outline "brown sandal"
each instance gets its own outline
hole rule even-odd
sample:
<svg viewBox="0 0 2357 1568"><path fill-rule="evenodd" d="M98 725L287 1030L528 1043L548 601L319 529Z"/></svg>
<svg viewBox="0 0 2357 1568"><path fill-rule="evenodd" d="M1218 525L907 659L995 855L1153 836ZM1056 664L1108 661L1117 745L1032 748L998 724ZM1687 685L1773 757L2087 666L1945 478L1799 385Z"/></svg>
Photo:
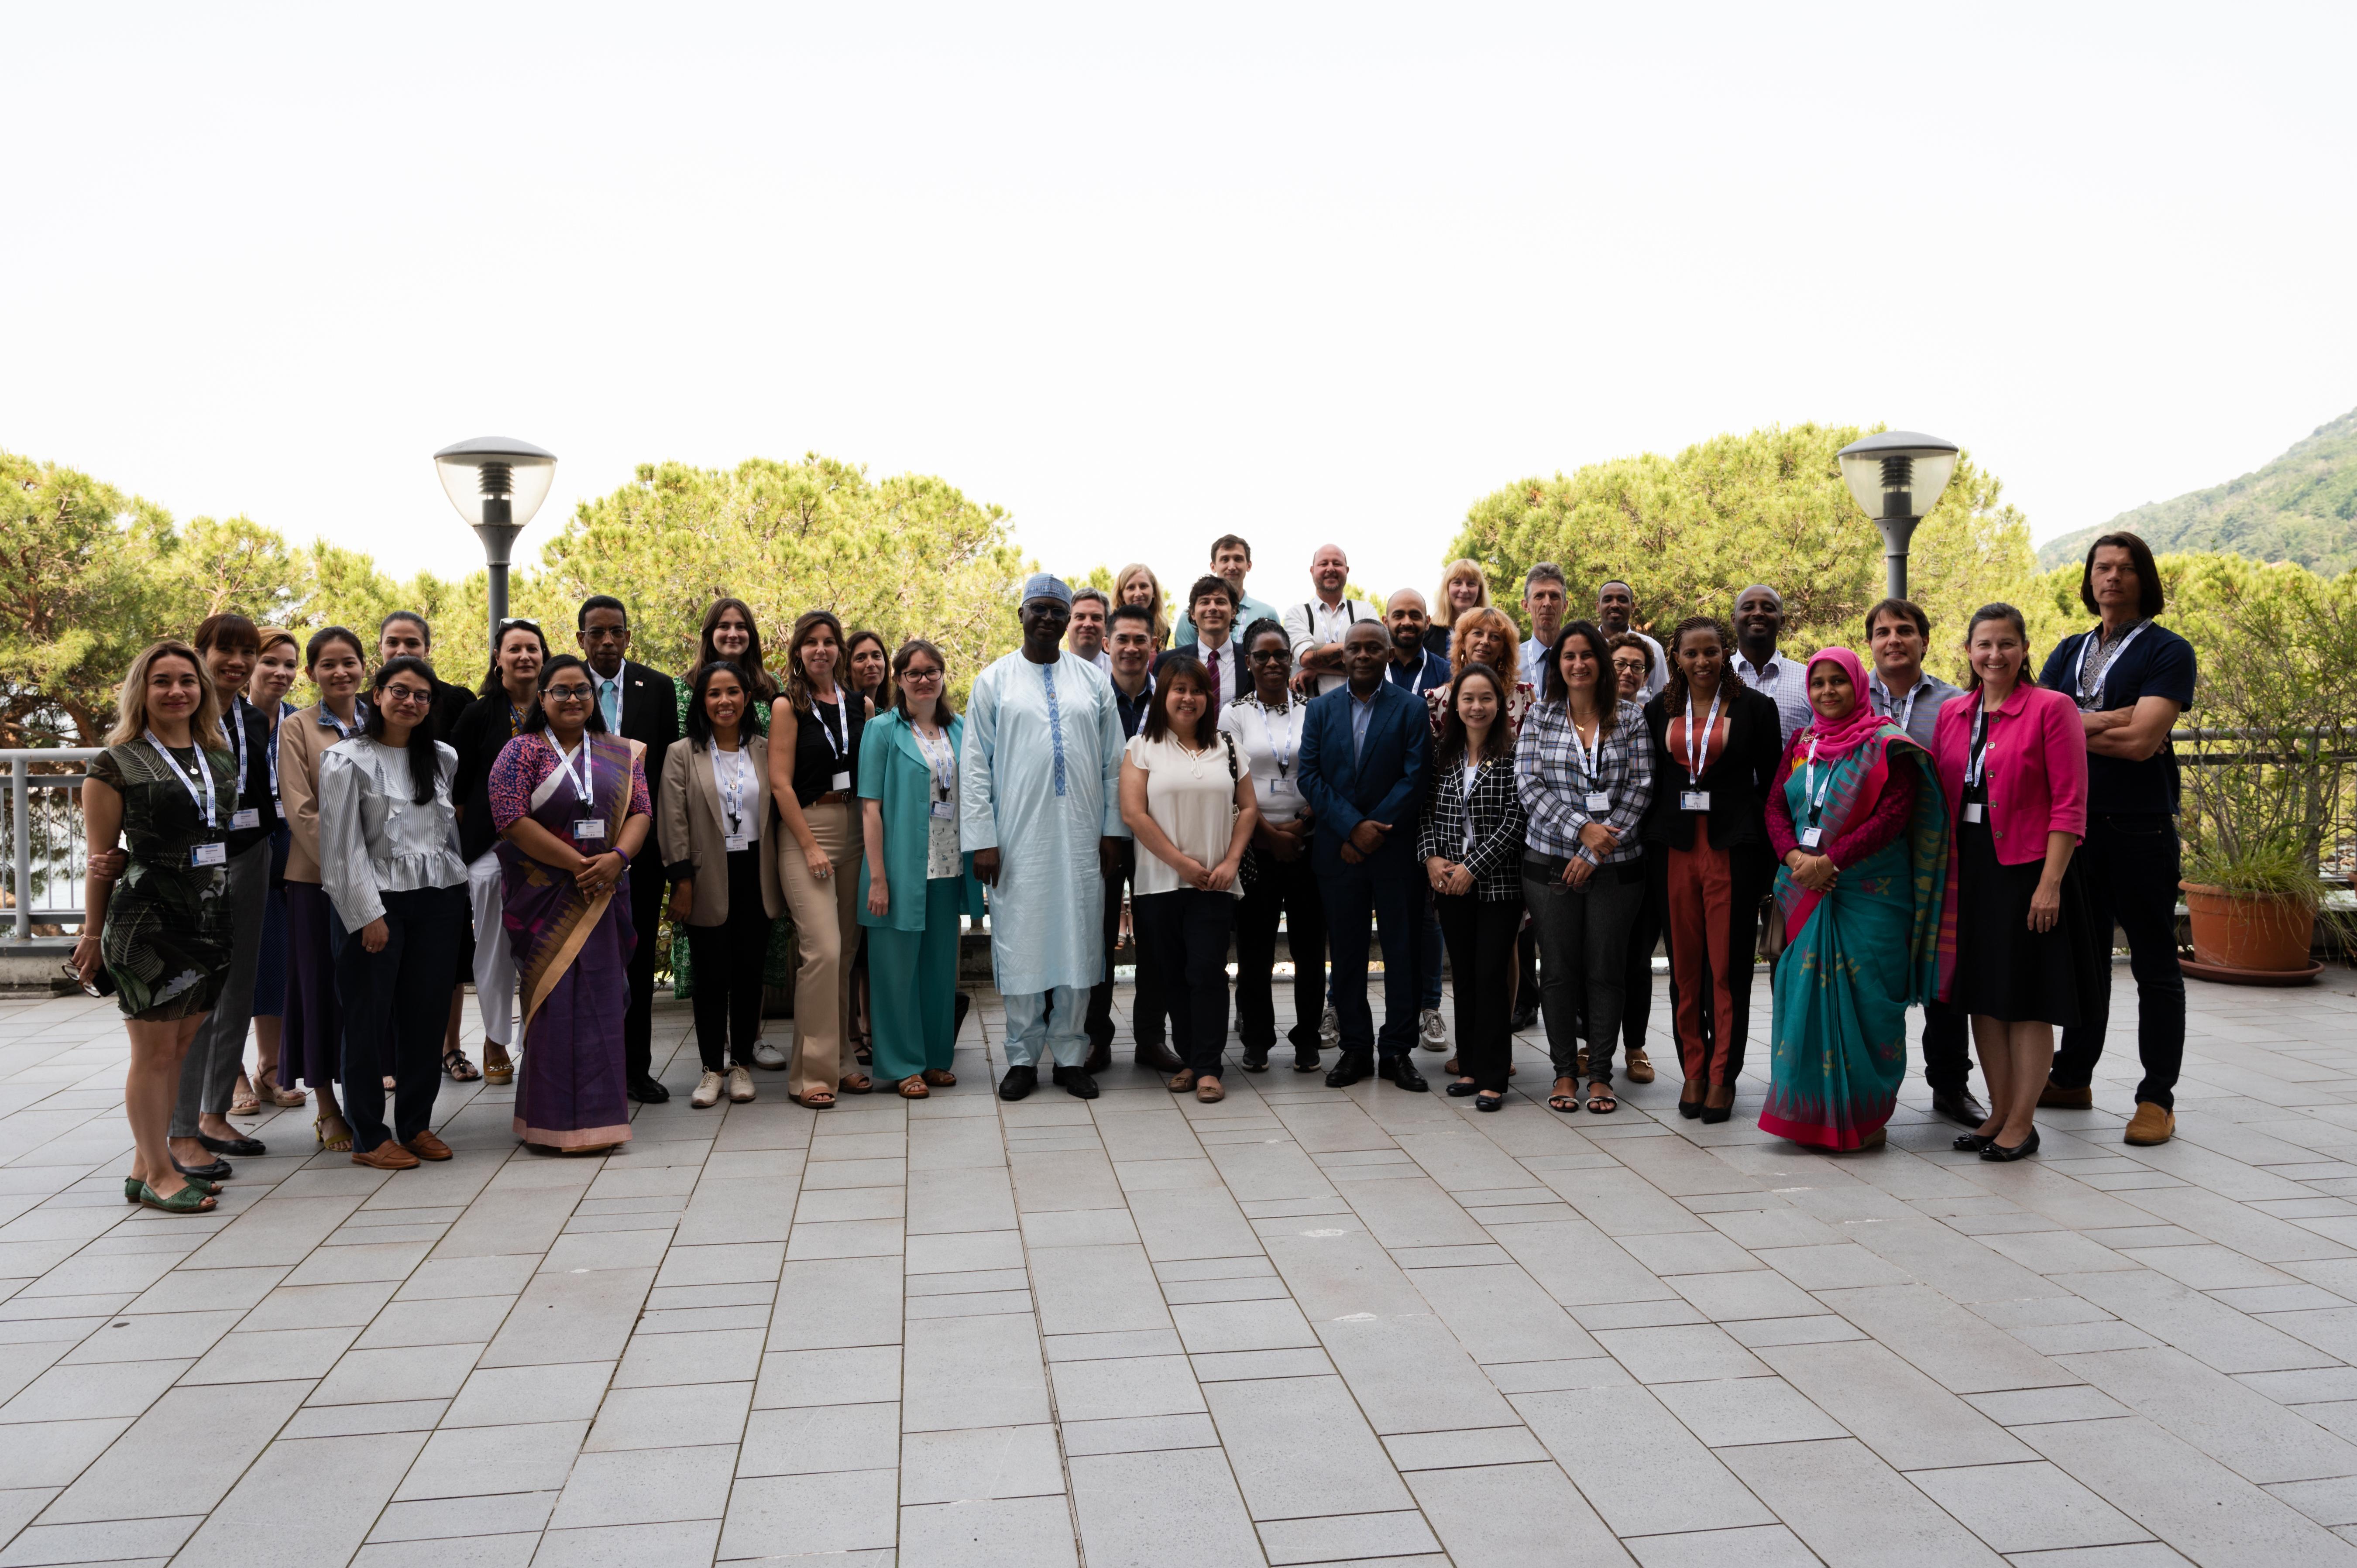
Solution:
<svg viewBox="0 0 2357 1568"><path fill-rule="evenodd" d="M815 1110L831 1109L836 1104L836 1097L832 1091L819 1090L798 1095L789 1095L795 1103Z"/></svg>
<svg viewBox="0 0 2357 1568"><path fill-rule="evenodd" d="M913 1075L900 1081L897 1091L900 1097L909 1100L921 1100L930 1098L930 1091L922 1075Z"/></svg>
<svg viewBox="0 0 2357 1568"><path fill-rule="evenodd" d="M873 1079L864 1074L853 1073L840 1079L838 1087L841 1091L852 1094L866 1094L871 1092L875 1086Z"/></svg>

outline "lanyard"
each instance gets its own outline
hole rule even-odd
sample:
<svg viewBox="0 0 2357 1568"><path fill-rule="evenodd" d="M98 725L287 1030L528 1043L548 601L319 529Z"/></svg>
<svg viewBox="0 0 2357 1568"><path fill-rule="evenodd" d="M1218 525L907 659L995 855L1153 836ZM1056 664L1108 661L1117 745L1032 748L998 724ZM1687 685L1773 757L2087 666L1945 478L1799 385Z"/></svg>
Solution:
<svg viewBox="0 0 2357 1568"><path fill-rule="evenodd" d="M220 720L225 739L230 741L236 761L236 799L242 804L247 765L246 739L242 720L242 697L233 700L231 710Z"/></svg>
<svg viewBox="0 0 2357 1568"><path fill-rule="evenodd" d="M1602 740L1602 732L1599 713L1596 742L1591 746L1584 746L1580 739L1577 723L1566 705L1565 718L1574 754L1580 763L1582 779L1593 790L1598 780Z"/></svg>
<svg viewBox="0 0 2357 1568"><path fill-rule="evenodd" d="M555 749L554 741L550 742L551 749L555 752L558 769L575 785L578 801L586 809L594 805L594 759L586 732L571 755ZM579 757L579 771L576 776L573 764L576 757Z"/></svg>
<svg viewBox="0 0 2357 1568"><path fill-rule="evenodd" d="M840 739L822 709L827 706L813 697L812 701L813 713L834 758L841 759L845 756L847 748L847 694L839 688L836 713L844 726L844 732Z"/></svg>
<svg viewBox="0 0 2357 1568"><path fill-rule="evenodd" d="M1715 727L1717 717L1724 693L1724 685L1715 693L1700 734L1702 742L1697 746L1691 691L1687 695L1685 716L1685 746L1687 754L1687 771L1690 783L1698 785L1707 751L1710 734Z"/></svg>
<svg viewBox="0 0 2357 1568"><path fill-rule="evenodd" d="M273 727L269 741L265 748L271 795L274 808L280 803L280 767L279 747L284 724L297 712L282 702L276 723Z"/></svg>
<svg viewBox="0 0 2357 1568"><path fill-rule="evenodd" d="M739 741L739 749L734 752L722 751L716 744L714 750L716 778L723 770L719 765L722 758L727 758L726 781L720 786L724 807L728 819L729 837L737 836L741 821L741 800L751 769Z"/></svg>
<svg viewBox="0 0 2357 1568"><path fill-rule="evenodd" d="M197 806L205 826L210 831L217 830L217 803L214 797L213 784L204 748L192 743L191 749L195 756L198 771L202 779L202 792L180 767L150 728L145 732L145 738L165 762L168 770L188 793Z"/></svg>
<svg viewBox="0 0 2357 1568"><path fill-rule="evenodd" d="M1264 732L1264 746L1275 761L1279 779L1289 778L1290 765L1297 756L1299 742L1299 722L1296 717L1296 705L1288 702L1281 711L1286 715L1286 734L1292 746L1288 751L1278 748L1278 730L1270 721L1266 705L1254 695L1252 707L1259 714L1259 721Z"/></svg>
<svg viewBox="0 0 2357 1568"><path fill-rule="evenodd" d="M949 746L945 731L939 738L940 751L936 751L934 742L929 741L924 733L911 725L911 731L937 785L939 799L949 800L955 787L956 762L954 750Z"/></svg>
<svg viewBox="0 0 2357 1568"><path fill-rule="evenodd" d="M2097 677L2095 687L2092 693L2085 693L2083 680L2089 653L2101 642L2102 631L2100 624L2083 639L2074 673L2072 694L2083 710L2101 710L2104 687L2110 672L2133 641L2150 624L2150 620L2141 620L2127 631L2107 657Z"/></svg>
<svg viewBox="0 0 2357 1568"><path fill-rule="evenodd" d="M1903 705L1890 692L1889 687L1881 682L1878 674L1872 678L1884 697L1885 716L1893 719L1902 730L1907 729L1910 722L1912 710L1917 699L1929 682L1929 678L1919 673L1918 682L1909 691Z"/></svg>
<svg viewBox="0 0 2357 1568"><path fill-rule="evenodd" d="M1400 662L1394 660L1387 662L1386 673L1393 684L1405 686L1410 693L1419 693L1426 689L1426 679L1429 667L1429 660L1419 660L1413 674L1403 680L1399 675Z"/></svg>
<svg viewBox="0 0 2357 1568"><path fill-rule="evenodd" d="M1804 779L1804 797L1808 801L1809 821L1813 824L1818 822L1826 796L1829 792L1835 770L1830 764L1827 768L1824 782L1821 787L1816 780L1815 763L1819 742L1818 737L1813 736L1809 746Z"/></svg>
<svg viewBox="0 0 2357 1568"><path fill-rule="evenodd" d="M1988 709L1975 700L1970 739L1968 763L1964 777L1967 787L1979 787L1985 777L1987 759L1986 750L1988 739Z"/></svg>

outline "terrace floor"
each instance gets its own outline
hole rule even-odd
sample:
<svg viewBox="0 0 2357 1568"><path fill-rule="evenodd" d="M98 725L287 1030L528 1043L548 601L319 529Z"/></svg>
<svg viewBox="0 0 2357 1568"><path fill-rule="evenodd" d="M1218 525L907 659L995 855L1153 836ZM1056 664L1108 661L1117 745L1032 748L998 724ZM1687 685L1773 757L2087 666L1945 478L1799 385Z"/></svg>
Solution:
<svg viewBox="0 0 2357 1568"><path fill-rule="evenodd" d="M960 1045L960 1087L916 1106L879 1095L806 1112L764 1074L756 1103L696 1112L684 1006L657 1013L673 1101L640 1113L628 1152L598 1161L537 1156L513 1145L504 1090L446 1084L440 1112L456 1161L388 1177L311 1152L306 1112L270 1120L271 1157L242 1163L218 1218L178 1220L124 1205L123 1034L106 1003L0 1001L0 1568L121 1562L193 1568L633 1568L810 1556L833 1564L1637 1563L2015 1563L2065 1568L2357 1563L2357 983L2340 969L2308 989L2267 993L2190 983L2193 1033L2174 1144L2125 1147L2134 1052L2107 1057L2094 1112L2044 1114L2044 1155L2007 1166L1954 1155L1911 1079L1887 1151L1822 1158L1760 1133L1754 1081L1723 1127L1679 1121L1674 1069L1608 1117L1555 1115L1525 1097L1486 1117L1442 1095L1232 1071L1227 1102L1200 1107L1122 1059L1093 1105L1049 1089L1016 1106L993 1098L999 1012L984 995ZM1525 1036L1518 1086L1544 1096L1544 1058ZM2126 969L2115 1039L2134 1039Z"/></svg>

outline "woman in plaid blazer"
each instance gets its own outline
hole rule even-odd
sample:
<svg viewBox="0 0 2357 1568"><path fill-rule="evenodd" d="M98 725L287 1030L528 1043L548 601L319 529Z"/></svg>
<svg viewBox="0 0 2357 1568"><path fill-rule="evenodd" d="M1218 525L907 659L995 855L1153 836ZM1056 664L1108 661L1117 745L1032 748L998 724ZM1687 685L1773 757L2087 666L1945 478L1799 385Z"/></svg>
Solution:
<svg viewBox="0 0 2357 1568"><path fill-rule="evenodd" d="M1433 888L1454 981L1458 1078L1448 1087L1450 1095L1474 1094L1477 1111L1498 1111L1506 1090L1512 1045L1510 1017L1516 936L1523 911L1521 875L1525 815L1514 778L1514 738L1506 719L1509 687L1487 663L1468 663L1459 670L1448 690L1416 848Z"/></svg>

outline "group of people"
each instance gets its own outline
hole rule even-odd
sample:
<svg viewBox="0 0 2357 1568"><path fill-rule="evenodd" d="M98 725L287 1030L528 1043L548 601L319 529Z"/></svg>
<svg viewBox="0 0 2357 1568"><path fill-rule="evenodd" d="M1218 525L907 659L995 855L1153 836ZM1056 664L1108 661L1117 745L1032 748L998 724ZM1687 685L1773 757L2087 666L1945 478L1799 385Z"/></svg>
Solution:
<svg viewBox="0 0 2357 1568"><path fill-rule="evenodd" d="M1265 1072L1277 1042L1273 973L1280 928L1293 965L1292 1067L1423 1090L1414 1047L1446 1048L1441 955L1456 979L1451 1092L1494 1112L1508 1093L1513 1035L1544 1015L1556 1112L1615 1112L1614 1062L1645 1083L1653 947L1666 948L1684 1116L1727 1121L1745 1058L1755 951L1775 955L1767 1130L1835 1151L1879 1144L1904 1070L1907 1008L1925 1006L1924 1060L1937 1111L1972 1126L1957 1147L2007 1160L2036 1151L2035 1108L2087 1103L2108 1009L2110 929L2126 931L2140 994L2144 1076L2130 1142L2166 1140L2184 1023L2173 941L2176 776L2168 731L2192 697L2192 650L2157 622L2161 584L2141 540L2113 533L2089 550L2082 596L2100 624L2057 647L2036 676L2020 613L1988 605L1965 628L1966 689L1928 675L1929 617L1891 598L1866 617L1867 660L1835 647L1797 661L1778 651L1783 604L1768 585L1649 637L1629 583L1600 584L1593 618L1572 618L1565 573L1542 562L1522 585L1528 637L1494 605L1479 563L1451 563L1432 601L1405 589L1379 608L1350 595L1340 547L1314 553L1308 596L1281 609L1244 593L1250 545L1222 535L1172 623L1151 570L1125 567L1110 593L1035 575L1018 595L1019 647L974 675L961 715L942 650L801 615L773 671L750 607L718 599L681 682L631 660L629 607L603 594L583 601L567 653L528 619L500 622L490 668L472 691L440 680L423 616L388 616L371 652L349 628L296 635L226 613L136 659L83 793L91 852L77 976L119 1000L131 1038L132 1200L178 1213L210 1208L232 1157L265 1152L227 1117L314 1098L316 1142L383 1171L451 1156L430 1123L440 1078L515 1083L514 1133L535 1148L598 1153L630 1138L629 1103L670 1098L651 1070L655 934L666 907L691 955L700 1109L756 1097L749 1067L787 1071L790 1097L817 1110L882 1085L910 1100L952 1085L961 924L987 908L1011 1101L1050 1081L1086 1100L1111 1062L1113 959L1125 911L1137 945L1135 1058L1204 1102L1224 1098L1232 946L1240 1069ZM762 1039L765 960L780 918L792 919L795 1007L791 1055ZM469 986L486 1035L479 1070L457 1044ZM1994 1109L1966 1085L1968 1018ZM1372 946L1382 951L1383 1022L1369 1003ZM317 701L287 701L299 670Z"/></svg>

